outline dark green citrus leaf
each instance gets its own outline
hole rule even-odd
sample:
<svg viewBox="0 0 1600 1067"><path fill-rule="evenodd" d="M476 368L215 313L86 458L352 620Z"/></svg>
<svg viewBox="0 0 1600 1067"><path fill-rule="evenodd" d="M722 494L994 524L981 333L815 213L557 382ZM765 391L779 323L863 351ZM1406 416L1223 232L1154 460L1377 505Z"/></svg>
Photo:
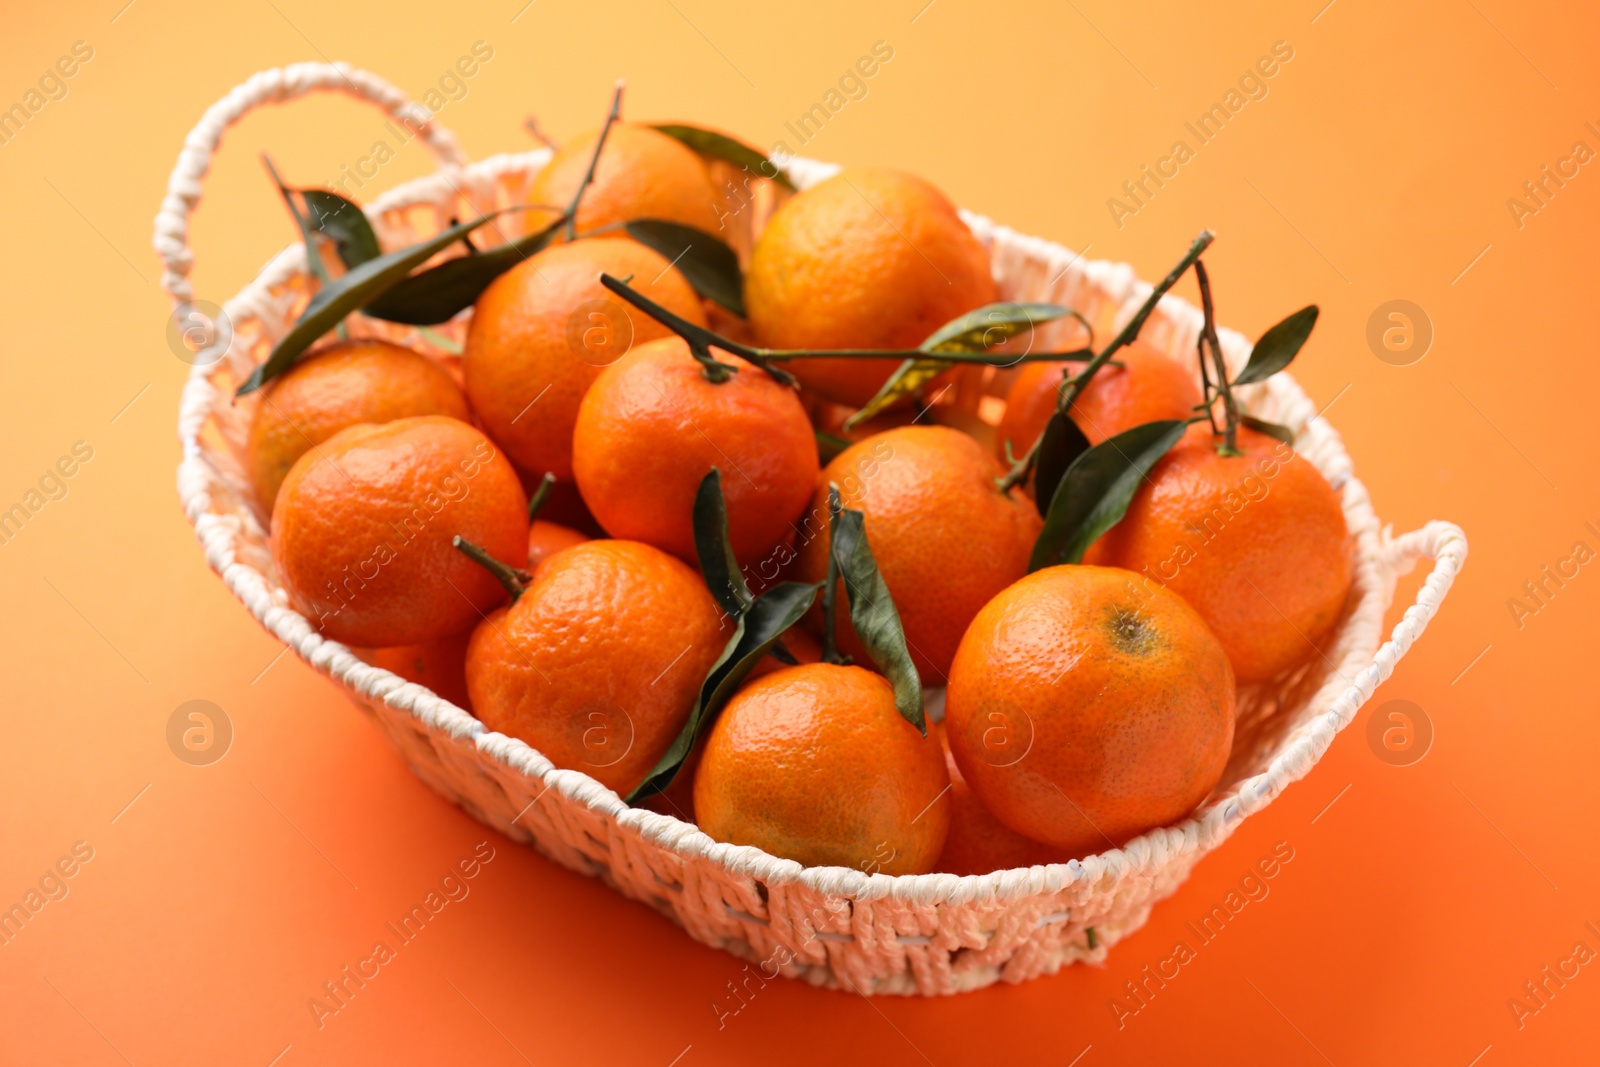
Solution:
<svg viewBox="0 0 1600 1067"><path fill-rule="evenodd" d="M1035 465L1035 502L1041 516L1047 515L1050 504L1063 476L1077 458L1091 447L1087 438L1073 420L1057 410L1051 415L1043 432ZM1013 442L1013 447L1019 447L1019 442Z"/></svg>
<svg viewBox="0 0 1600 1067"><path fill-rule="evenodd" d="M665 220L648 218L632 220L624 224L627 234L667 258L684 275L696 292L742 318L746 315L742 292L743 278L736 254L720 239L705 231Z"/></svg>
<svg viewBox="0 0 1600 1067"><path fill-rule="evenodd" d="M963 315L940 327L918 347L925 352L978 352L1001 343L1033 326L1077 313L1070 309L1054 304L1001 302L987 305ZM951 367L953 363L935 358L911 358L904 361L865 406L845 419L844 428L851 429L918 390Z"/></svg>
<svg viewBox="0 0 1600 1067"><path fill-rule="evenodd" d="M754 600L747 611L736 619L734 633L702 684L698 701L677 738L638 787L626 798L630 804L663 791L670 785L696 742L756 664L774 648L782 634L802 617L814 601L819 585L785 582L775 586Z"/></svg>
<svg viewBox="0 0 1600 1067"><path fill-rule="evenodd" d="M863 512L843 508L833 520L831 527L831 553L846 587L852 627L880 671L893 684L896 706L904 718L926 735L927 731L923 707L920 678L908 650L900 617L876 563L865 532Z"/></svg>
<svg viewBox="0 0 1600 1067"><path fill-rule="evenodd" d="M1240 419L1242 425L1292 446L1296 436L1294 431L1289 427L1257 418L1247 414L1241 414Z"/></svg>
<svg viewBox="0 0 1600 1067"><path fill-rule="evenodd" d="M693 506L693 530L696 550L706 584L725 612L731 617L742 615L753 599L735 556L729 539L727 513L718 469L714 465L700 483Z"/></svg>
<svg viewBox="0 0 1600 1067"><path fill-rule="evenodd" d="M236 395L244 395L257 389L292 365L296 358L320 337L342 321L347 315L403 279L411 270L494 217L498 212L467 223L450 227L429 240L369 260L319 289L294 325L277 344L270 355L236 391Z"/></svg>
<svg viewBox="0 0 1600 1067"><path fill-rule="evenodd" d="M306 189L299 192L307 207L309 227L334 241L339 257L348 271L379 256L381 251L377 237L366 215L358 205L333 192L317 189Z"/></svg>
<svg viewBox="0 0 1600 1067"><path fill-rule="evenodd" d="M1232 383L1240 385L1258 382L1285 368L1295 357L1309 336L1318 318L1319 308L1313 304L1289 316L1266 331L1256 343L1246 366Z"/></svg>
<svg viewBox="0 0 1600 1067"><path fill-rule="evenodd" d="M771 179L787 189L794 191L796 186L770 159L754 149L726 135L702 128L680 124L656 124L654 128L683 143L700 154L729 162L745 168L757 176Z"/></svg>
<svg viewBox="0 0 1600 1067"><path fill-rule="evenodd" d="M450 259L405 279L371 300L361 310L366 316L409 325L432 325L447 322L462 310L474 303L492 281L547 246L565 221L563 217L534 233L485 251Z"/></svg>
<svg viewBox="0 0 1600 1067"><path fill-rule="evenodd" d="M1065 472L1053 496L1029 564L1029 572L1064 563L1079 563L1090 544L1121 520L1149 469L1182 437L1188 425L1186 420L1163 420L1134 427L1084 451Z"/></svg>

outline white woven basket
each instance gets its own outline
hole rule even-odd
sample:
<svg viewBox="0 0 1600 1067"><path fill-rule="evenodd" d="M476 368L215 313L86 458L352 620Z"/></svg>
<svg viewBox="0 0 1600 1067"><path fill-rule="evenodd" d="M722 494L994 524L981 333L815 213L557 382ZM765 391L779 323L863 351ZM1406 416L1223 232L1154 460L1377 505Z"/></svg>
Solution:
<svg viewBox="0 0 1600 1067"><path fill-rule="evenodd" d="M1081 861L962 877L944 874L896 877L841 868L808 868L750 847L720 844L678 819L628 805L581 771L559 769L523 742L489 730L464 710L324 639L291 606L274 573L265 523L239 461L253 403L232 403L232 391L291 324L313 289L302 244L286 248L223 309L233 328L225 356L194 368L181 398L179 493L210 565L257 619L311 665L334 680L370 715L424 781L489 826L664 913L696 939L788 975L866 993L943 994L1054 972L1067 962L1103 959L1108 948L1145 922L1152 904L1174 893L1197 860L1309 770L1417 638L1438 608L1468 552L1461 530L1441 521L1395 538L1382 528L1337 436L1286 373L1241 391L1244 406L1259 416L1303 429L1297 446L1339 492L1358 553L1352 597L1327 659L1267 685L1241 690L1235 751L1218 790L1190 818ZM342 64L313 63L258 73L211 107L186 140L156 222L155 245L166 267L162 283L180 307L192 299L187 222L223 131L251 109L323 89L369 100L418 133L440 160L439 172L392 189L367 210L386 249L425 237L449 222L520 201L548 151L501 155L469 166L454 138L385 81ZM1152 291L1126 264L1081 260L1062 247L965 214L988 248L1003 299L1064 303L1114 330ZM1191 360L1202 316L1195 307L1167 295L1142 335L1175 356ZM1436 565L1386 643L1379 632L1398 578L1423 557ZM441 357L445 354L415 329L354 317L352 332L391 339ZM802 188L833 172L828 165L796 159L788 172ZM1240 366L1251 348L1248 339L1225 329L1220 336L1229 365ZM457 320L438 331L459 341L465 323ZM513 215L501 238L520 235ZM742 224L759 225L760 212L750 211Z"/></svg>

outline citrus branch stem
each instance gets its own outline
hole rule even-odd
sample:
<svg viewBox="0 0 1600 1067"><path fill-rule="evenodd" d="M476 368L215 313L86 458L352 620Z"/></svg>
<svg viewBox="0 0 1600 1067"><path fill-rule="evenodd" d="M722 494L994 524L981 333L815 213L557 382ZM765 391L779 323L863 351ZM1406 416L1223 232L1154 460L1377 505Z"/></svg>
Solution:
<svg viewBox="0 0 1600 1067"><path fill-rule="evenodd" d="M526 571L508 566L490 555L485 549L457 535L452 540L452 545L475 562L490 572L510 595L514 604L532 580L532 575Z"/></svg>
<svg viewBox="0 0 1600 1067"><path fill-rule="evenodd" d="M1225 416L1222 443L1218 451L1221 456L1239 455L1236 445L1239 413L1231 388L1215 324L1214 308L1208 273L1202 262L1197 260L1194 266L1201 294L1204 317L1200 339L1201 361L1203 371L1205 347L1209 346L1214 365L1216 388L1223 400ZM1215 433L1216 427L1210 402L1212 398L1207 395L1206 412Z"/></svg>
<svg viewBox="0 0 1600 1067"><path fill-rule="evenodd" d="M544 504L551 490L557 479L552 472L547 472L542 478L538 487L530 499L528 506L528 515L530 523L535 520L539 511Z"/></svg>
<svg viewBox="0 0 1600 1067"><path fill-rule="evenodd" d="M601 129L584 177L580 183L567 212L566 239L570 241L576 239L577 213L586 189L592 184L601 154L612 126L619 120L624 83L620 78L616 86L610 110Z"/></svg>
<svg viewBox="0 0 1600 1067"><path fill-rule="evenodd" d="M710 358L709 349L714 347L738 356L761 367L784 384L793 384L792 375L770 363L794 360L832 358L861 358L903 361L909 358L934 359L956 363L1008 367L1027 362L1057 361L1086 362L1094 358L1094 353L1087 349L1058 352L1029 353L1021 356L1007 354L944 352L931 353L920 349L843 349L813 350L760 348L734 341L680 317L637 291L626 282L603 273L600 279L603 286L683 338L703 364ZM725 364L718 364L732 371L737 369Z"/></svg>
<svg viewBox="0 0 1600 1067"><path fill-rule="evenodd" d="M1190 266L1198 262L1199 257L1215 239L1212 231L1204 230L1194 241L1185 255L1153 289L1149 296L1131 320L1105 348L1091 359L1078 374L1063 381L1058 398L1058 407L1065 415L1093 377L1117 352L1135 339L1164 294L1172 288ZM1041 433L1024 456L996 483L1003 493L1024 482L1035 464L1043 434Z"/></svg>

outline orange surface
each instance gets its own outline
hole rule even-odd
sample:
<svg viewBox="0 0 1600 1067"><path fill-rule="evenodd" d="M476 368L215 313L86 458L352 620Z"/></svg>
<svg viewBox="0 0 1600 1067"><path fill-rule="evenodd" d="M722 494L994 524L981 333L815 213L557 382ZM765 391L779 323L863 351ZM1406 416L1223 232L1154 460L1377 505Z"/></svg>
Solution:
<svg viewBox="0 0 1600 1067"><path fill-rule="evenodd" d="M316 4L113 3L16 6L0 39L0 106L20 101L78 40L91 50L0 150L6 360L0 366L0 506L53 494L0 552L0 647L7 711L0 723L0 899L19 902L61 860L75 875L0 952L0 1062L77 1064L594 1063L1016 1063L1557 1064L1592 1062L1600 1027L1600 968L1574 961L1576 941L1600 953L1600 723L1595 714L1600 577L1575 541L1600 549L1592 293L1600 219L1600 143L1596 16L1573 5L1340 0L1217 6L828 2L749 18L750 4ZM771 981L741 1006L729 989L743 965L600 887L490 833L427 790L341 696L255 625L206 566L175 501L175 412L186 367L168 350L149 225L183 137L205 107L257 68L329 55L372 69L435 103L475 157L526 145L525 114L559 137L592 128L622 74L635 118L689 118L813 155L928 174L959 203L1159 276L1203 225L1221 235L1208 259L1224 322L1253 334L1311 300L1325 313L1295 372L1339 427L1382 516L1404 530L1443 516L1466 526L1474 554L1437 622L1312 774L1239 830L1105 965L949 1000L874 1000ZM291 235L255 155L267 149L291 182L339 179L364 196L429 168L423 145L399 145L372 111L327 97L252 117L229 135L195 225L200 296L234 293ZM306 1004L449 874L453 901L321 1027ZM1405 367L1378 360L1366 340L1373 311L1396 299L1425 308L1434 335L1425 359ZM232 727L231 750L210 767L184 764L167 745L168 719L194 699L219 705ZM1431 749L1409 767L1376 758L1367 725L1391 701L1409 701L1432 722ZM1186 127L1222 101L1280 40L1294 49L1224 128L1202 144ZM840 91L845 104L804 145L791 129L882 39L894 56ZM1139 1012L1118 1018L1111 1003L1182 940L1195 952ZM1254 871L1255 899L1203 946L1188 929ZM1534 1015L1507 1008L1547 966L1571 974ZM1136 178L1155 192L1114 219L1106 201ZM494 50L470 77L452 72L478 40ZM372 145L387 137L395 158L376 164Z"/></svg>

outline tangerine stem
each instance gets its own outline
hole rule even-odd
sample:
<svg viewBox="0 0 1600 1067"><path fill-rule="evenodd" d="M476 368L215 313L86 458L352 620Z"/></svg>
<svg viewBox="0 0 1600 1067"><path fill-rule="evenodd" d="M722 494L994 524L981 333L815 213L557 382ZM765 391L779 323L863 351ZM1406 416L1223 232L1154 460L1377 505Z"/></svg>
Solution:
<svg viewBox="0 0 1600 1067"><path fill-rule="evenodd" d="M593 181L602 150L612 127L619 119L624 83L620 78L616 85L611 107L601 129L584 177L575 194L567 212L566 239L570 241L576 238L577 213L586 189Z"/></svg>
<svg viewBox="0 0 1600 1067"><path fill-rule="evenodd" d="M542 478L538 487L530 499L528 507L528 515L530 523L535 520L539 511L544 504L553 486L557 480L553 472L546 472Z"/></svg>
<svg viewBox="0 0 1600 1067"><path fill-rule="evenodd" d="M1103 350L1092 358L1079 373L1063 382L1058 397L1058 409L1064 414L1070 411L1072 405L1092 378L1111 358L1116 352L1134 341L1164 294L1172 288L1190 266L1198 262L1200 256L1216 237L1210 230L1203 230L1192 243L1186 254L1155 287L1131 320ZM996 484L1003 493L1024 482L1035 464L1043 435L1042 431L1028 451Z"/></svg>
<svg viewBox="0 0 1600 1067"><path fill-rule="evenodd" d="M738 356L761 367L783 384L794 384L793 375L771 363L814 358L859 358L905 360L909 358L934 359L948 362L1008 367L1027 362L1057 361L1086 362L1094 358L1094 353L1088 349L1054 352L1029 353L1021 356L1006 354L943 352L932 353L919 349L770 349L745 345L684 319L635 290L627 282L603 273L600 279L603 286L683 338L703 363L710 358L709 349L714 347Z"/></svg>
<svg viewBox="0 0 1600 1067"><path fill-rule="evenodd" d="M1203 369L1205 347L1209 345L1215 368L1216 388L1223 401L1225 416L1222 444L1218 447L1218 454L1225 457L1240 455L1236 445L1240 415L1233 394L1215 325L1214 308L1208 273L1201 260L1194 264L1200 290L1204 315L1203 327L1198 341ZM1213 432L1217 430L1208 395L1206 410Z"/></svg>
<svg viewBox="0 0 1600 1067"><path fill-rule="evenodd" d="M457 535L452 538L452 545L475 562L490 572L510 595L514 605L532 580L532 575L525 571L505 564L492 556L483 548Z"/></svg>

